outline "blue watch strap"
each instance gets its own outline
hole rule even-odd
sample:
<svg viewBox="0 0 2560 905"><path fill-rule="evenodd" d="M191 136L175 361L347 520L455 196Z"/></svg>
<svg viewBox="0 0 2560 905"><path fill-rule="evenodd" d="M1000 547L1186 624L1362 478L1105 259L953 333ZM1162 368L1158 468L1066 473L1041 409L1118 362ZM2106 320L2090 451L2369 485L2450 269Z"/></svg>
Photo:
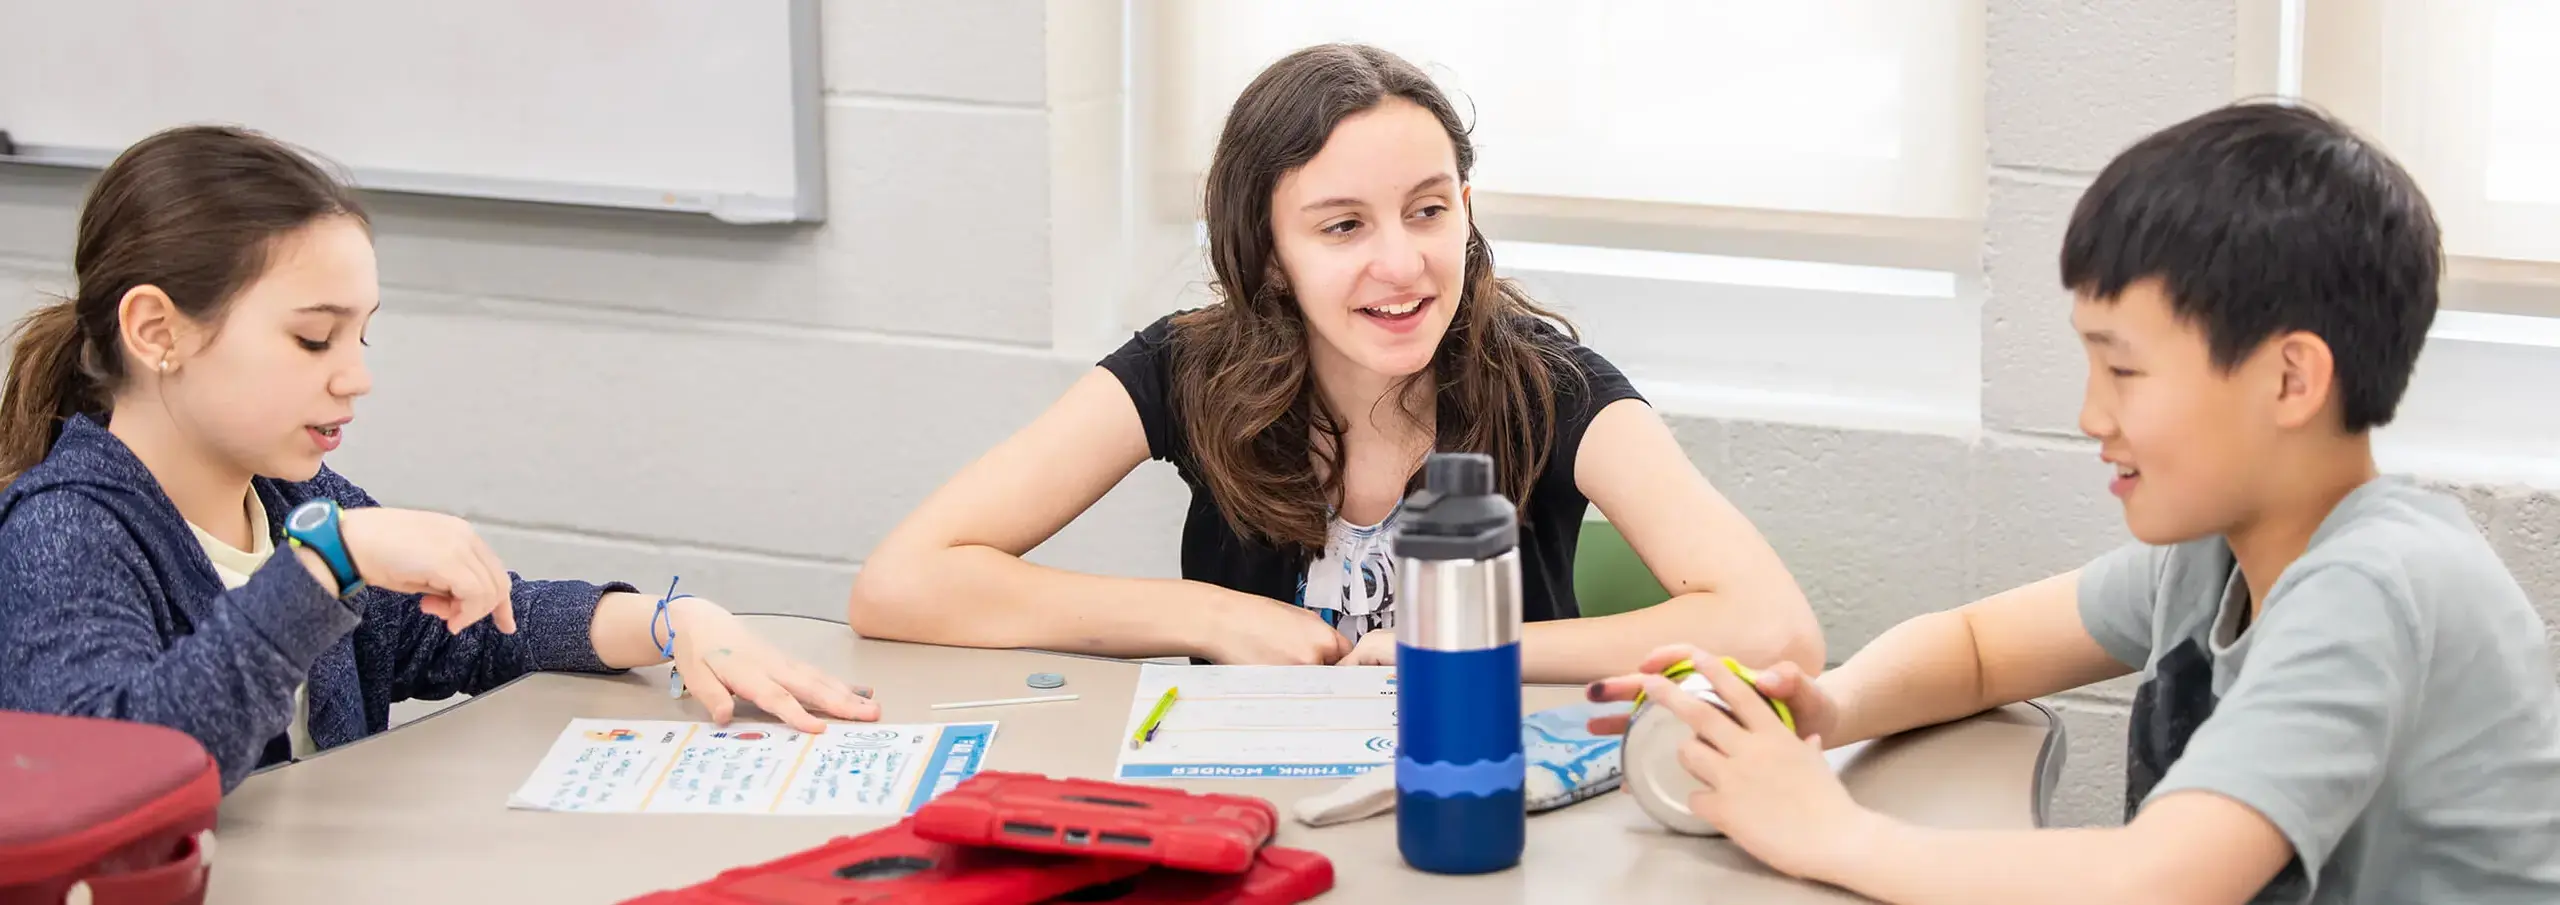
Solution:
<svg viewBox="0 0 2560 905"><path fill-rule="evenodd" d="M365 587L344 544L341 528L341 509L335 501L323 499L301 504L288 515L285 526L288 539L294 546L312 549L327 564L338 583L340 597L353 595Z"/></svg>

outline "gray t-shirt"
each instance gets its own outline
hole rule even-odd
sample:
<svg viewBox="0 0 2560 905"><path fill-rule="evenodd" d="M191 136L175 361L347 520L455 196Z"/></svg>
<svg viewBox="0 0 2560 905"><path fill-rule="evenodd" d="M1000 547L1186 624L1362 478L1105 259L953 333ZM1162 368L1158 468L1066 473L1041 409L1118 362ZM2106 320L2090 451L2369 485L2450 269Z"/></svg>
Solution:
<svg viewBox="0 0 2560 905"><path fill-rule="evenodd" d="M2297 858L2255 900L2290 903L2560 903L2560 698L2544 624L2457 501L2393 477L2354 490L2317 528L2304 554L2274 584L2255 624L2248 624L2248 589L2220 536L2168 547L2129 546L2096 559L2080 575L2079 608L2085 627L2113 657L2144 672L2129 724L2127 813L2173 790L2206 790L2240 802L2267 817L2291 843Z"/></svg>

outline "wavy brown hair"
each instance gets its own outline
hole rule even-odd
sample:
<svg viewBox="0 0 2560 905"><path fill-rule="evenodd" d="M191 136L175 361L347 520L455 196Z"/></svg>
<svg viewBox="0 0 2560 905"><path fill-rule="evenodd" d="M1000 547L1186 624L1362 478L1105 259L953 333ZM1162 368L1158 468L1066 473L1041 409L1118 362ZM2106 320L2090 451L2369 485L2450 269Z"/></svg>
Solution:
<svg viewBox="0 0 2560 905"><path fill-rule="evenodd" d="M1229 112L1207 174L1204 211L1218 303L1175 318L1172 392L1201 476L1238 534L1277 546L1322 549L1331 503L1341 496L1345 414L1331 411L1311 379L1307 326L1293 296L1277 281L1271 203L1279 179L1316 157L1340 121L1398 97L1429 111L1443 126L1454 148L1458 179L1466 184L1476 156L1468 130L1444 95L1423 71L1394 54L1366 45L1326 44L1297 51L1271 65L1247 86ZM1497 484L1523 511L1553 443L1559 379L1579 379L1560 345L1537 332L1542 317L1574 336L1571 325L1534 303L1515 283L1495 276L1491 250L1470 215L1462 296L1453 322L1425 371L1412 376L1392 394L1419 423L1405 388L1428 375L1436 384L1435 449L1488 453L1497 461Z"/></svg>

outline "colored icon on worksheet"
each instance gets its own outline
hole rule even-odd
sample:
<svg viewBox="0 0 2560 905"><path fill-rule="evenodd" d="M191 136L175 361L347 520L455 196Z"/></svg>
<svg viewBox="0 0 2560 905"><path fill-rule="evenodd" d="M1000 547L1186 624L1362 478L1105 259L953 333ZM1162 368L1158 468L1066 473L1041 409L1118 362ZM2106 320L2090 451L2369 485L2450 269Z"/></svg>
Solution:
<svg viewBox="0 0 2560 905"><path fill-rule="evenodd" d="M766 732L752 730L733 732L721 732L713 734L715 738L722 738L745 742L759 741L769 737Z"/></svg>
<svg viewBox="0 0 2560 905"><path fill-rule="evenodd" d="M604 730L594 730L587 733L588 738L596 741L615 742L625 742L637 740L640 736L632 730L623 728L615 728Z"/></svg>

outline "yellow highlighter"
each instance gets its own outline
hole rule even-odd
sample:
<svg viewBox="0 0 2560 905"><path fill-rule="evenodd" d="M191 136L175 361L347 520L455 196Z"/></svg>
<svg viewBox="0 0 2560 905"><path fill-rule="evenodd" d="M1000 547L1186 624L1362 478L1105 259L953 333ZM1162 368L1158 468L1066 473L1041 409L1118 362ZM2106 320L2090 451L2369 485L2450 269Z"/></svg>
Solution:
<svg viewBox="0 0 2560 905"><path fill-rule="evenodd" d="M1153 738L1160 726L1162 720L1178 696L1178 687L1168 687L1148 716L1137 729L1130 741L1130 749L1137 749Z"/></svg>

